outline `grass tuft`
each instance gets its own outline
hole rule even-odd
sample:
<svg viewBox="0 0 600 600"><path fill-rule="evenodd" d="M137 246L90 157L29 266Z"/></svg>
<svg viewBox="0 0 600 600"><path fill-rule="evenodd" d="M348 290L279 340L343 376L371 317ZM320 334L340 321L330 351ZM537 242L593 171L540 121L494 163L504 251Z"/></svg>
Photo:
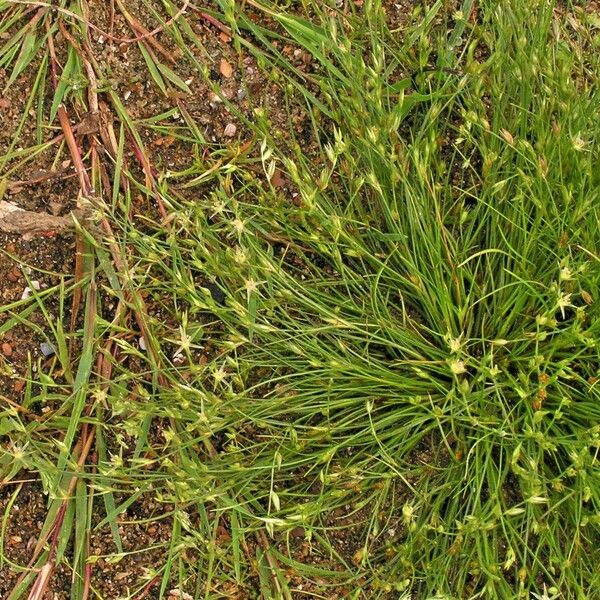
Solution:
<svg viewBox="0 0 600 600"><path fill-rule="evenodd" d="M94 262L80 283L87 293L83 327L73 334L80 356L69 356L68 332L50 323L43 293L34 296L48 320L66 380L39 374L40 393L60 404L44 421L29 421L13 407L6 408L6 431L13 445L0 464L6 482L24 469L38 473L53 496L45 531L62 514L61 538L38 556L71 562L77 579L74 595L89 587L90 531L109 525L119 560L127 555L119 529L119 516L146 494L165 507L173 540L164 546L164 563L150 570L136 593L153 588L165 599L173 585L196 598L226 597L229 589L266 598L298 598L307 584L313 597L387 598L595 598L600 557L600 357L599 154L597 22L582 11L545 2L464 2L453 12L441 1L417 8L398 29L389 23L389 6L376 0L345 10L336 3L304 2L301 9L247 0L245 4L217 2L217 11L203 14L232 35L235 48L256 58L284 100L289 124L300 106L311 131L283 131L276 110L258 99L249 115L222 94L221 100L252 134L251 144L212 149L185 102L151 119L134 119L115 89L105 95L121 125L103 172L96 164L93 207L104 234L86 236ZM144 140L148 131L171 136L190 151L187 168L157 173ZM166 97L173 85L186 94L189 84L161 60L170 52L145 38L137 43L151 79ZM165 31L200 75L207 75L197 54L207 51L181 15ZM44 34L20 28L15 36L34 39L18 53L9 41L0 55L16 77L28 66ZM64 101L83 65L71 46L53 101ZM139 193L155 201L160 218L132 213L132 197ZM302 74L281 49L287 45L299 48L312 67ZM4 309L19 324L30 315L20 304ZM82 463L93 438L96 462ZM30 411L39 398L29 396L22 408ZM165 2L168 17L179 13L174 3ZM151 31L129 15L136 31ZM119 307L107 318L108 303Z"/></svg>

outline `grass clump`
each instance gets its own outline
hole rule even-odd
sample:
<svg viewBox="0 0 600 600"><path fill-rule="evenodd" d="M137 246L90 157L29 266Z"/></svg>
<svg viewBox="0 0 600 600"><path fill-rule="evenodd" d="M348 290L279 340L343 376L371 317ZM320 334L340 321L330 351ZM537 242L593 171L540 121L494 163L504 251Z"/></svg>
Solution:
<svg viewBox="0 0 600 600"><path fill-rule="evenodd" d="M598 57L591 50L597 38L594 22L578 11L577 26L546 2L478 3L467 1L453 14L439 1L416 11L401 33L390 29L381 2L366 0L361 14L306 2L303 18L287 8L248 2L247 9L219 2L238 49L253 53L285 91L290 105L302 101L313 126L311 142L275 131L269 106L258 107L249 125L258 141L255 156L224 149L194 159L188 170L158 174L156 188L168 216L158 226L124 218L131 208L115 184L112 207L100 207L129 263L127 273L115 273L99 240L89 240L110 283L122 277L112 294L125 306L141 313L130 289L163 303L169 318L147 317L143 324L145 353L125 336L134 325L87 316L85 335L87 357L73 388L73 404L82 409L82 388L93 377L89 358L95 338L109 340L102 355L112 379L94 386L95 404L83 419L96 429L99 456L96 473L77 474L103 499L107 523L145 492L170 507L174 533L164 566L157 569L163 597L173 577L199 597L211 598L214 582L232 582L268 597L296 597L290 574L318 583L317 597L330 597L333 585L345 586L348 597L481 598L543 597L593 598L597 588L600 533L599 317L598 192ZM314 61L311 74L300 74L279 51L282 41L301 47ZM186 112L179 136L197 149L206 143ZM292 547L298 528L321 562L302 561ZM59 414L51 424L73 439L75 426ZM341 551L339 536L353 537L351 556ZM273 30L257 25L256 13L269 16ZM231 532L227 543L215 542L223 525ZM117 439L119 451L109 456L106 438ZM130 360L114 360L113 344ZM79 507L89 519L85 494ZM133 452L124 440L136 437ZM118 507L114 496L130 498ZM121 130L119 158L126 140Z"/></svg>
<svg viewBox="0 0 600 600"><path fill-rule="evenodd" d="M578 41L559 25L549 4L481 5L478 28L458 13L448 24L467 39L453 45L454 35L433 37L418 28L401 42L386 27L380 4L370 2L364 18L344 22L313 7L323 21L308 22L287 13L270 13L317 61L318 107L305 92L322 149L310 158L297 142L284 149L264 127L261 160L268 179L280 168L296 189L295 202L275 187L258 183L238 165L221 178L221 188L209 196L175 204L181 223L179 244L150 242L169 267L165 272L191 307L208 308L227 325L227 339L213 365L213 383L200 413L208 436L228 438L224 450L202 467L182 465L191 497L211 480L217 504L244 522L263 522L271 534L299 526L328 547L336 510L357 515L363 526L363 544L349 569L368 574L375 591L413 592L418 597L528 597L530 592L592 598L597 583L598 507L598 301L598 190L597 64L584 63L573 50ZM227 296L223 307L215 303L191 282L211 273ZM180 388L193 404L199 397Z"/></svg>

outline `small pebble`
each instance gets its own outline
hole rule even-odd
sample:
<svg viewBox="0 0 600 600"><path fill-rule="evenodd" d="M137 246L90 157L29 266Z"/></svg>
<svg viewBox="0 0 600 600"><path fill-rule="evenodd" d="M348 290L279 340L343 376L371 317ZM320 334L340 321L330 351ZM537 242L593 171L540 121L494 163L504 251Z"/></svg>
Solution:
<svg viewBox="0 0 600 600"><path fill-rule="evenodd" d="M227 124L224 130L224 135L227 137L233 137L235 136L237 131L237 127L232 123L228 123L230 124Z"/></svg>
<svg viewBox="0 0 600 600"><path fill-rule="evenodd" d="M51 356L56 353L54 347L50 344L46 342L42 342L40 345L40 349L43 355L47 357Z"/></svg>
<svg viewBox="0 0 600 600"><path fill-rule="evenodd" d="M220 62L219 69L220 72L222 76L228 79L232 77L233 71L233 69L229 62L226 59L222 58Z"/></svg>
<svg viewBox="0 0 600 600"><path fill-rule="evenodd" d="M138 341L140 349L145 352L147 348L145 340L143 336L140 336Z"/></svg>
<svg viewBox="0 0 600 600"><path fill-rule="evenodd" d="M10 357L12 355L13 351L12 347L9 343L5 342L1 345L2 352L6 357Z"/></svg>
<svg viewBox="0 0 600 600"><path fill-rule="evenodd" d="M49 205L50 211L53 216L58 216L60 215L62 211L64 206L63 203L57 202L50 202Z"/></svg>
<svg viewBox="0 0 600 600"><path fill-rule="evenodd" d="M193 596L183 591L178 588L173 589L168 592L170 596L177 599L188 600L193 600Z"/></svg>
<svg viewBox="0 0 600 600"><path fill-rule="evenodd" d="M21 299L24 300L30 297L31 293L33 289L38 290L40 290L40 282L35 280L31 282L32 287L25 287L22 294Z"/></svg>

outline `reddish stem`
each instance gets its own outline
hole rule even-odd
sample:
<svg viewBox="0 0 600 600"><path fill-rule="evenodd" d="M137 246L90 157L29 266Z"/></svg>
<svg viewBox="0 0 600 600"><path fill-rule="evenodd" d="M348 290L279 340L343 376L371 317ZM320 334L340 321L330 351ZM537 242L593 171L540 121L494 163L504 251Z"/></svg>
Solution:
<svg viewBox="0 0 600 600"><path fill-rule="evenodd" d="M155 576L144 588L141 593L137 596L135 600L142 600L148 596L152 588L158 584L160 580L160 576Z"/></svg>

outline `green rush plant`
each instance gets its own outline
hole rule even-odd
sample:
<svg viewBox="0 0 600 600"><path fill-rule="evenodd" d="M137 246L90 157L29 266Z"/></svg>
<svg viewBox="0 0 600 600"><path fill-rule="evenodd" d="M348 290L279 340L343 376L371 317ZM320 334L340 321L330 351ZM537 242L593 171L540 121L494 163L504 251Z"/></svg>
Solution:
<svg viewBox="0 0 600 600"><path fill-rule="evenodd" d="M10 600L22 598L46 564L61 563L73 570L71 598L82 598L100 556L90 553L90 535L108 525L114 545L107 564L140 550L125 547L120 518L145 497L163 508L145 520L168 522L173 539L155 543L165 554L129 592L132 599L150 592L166 599L174 585L196 599L222 598L233 588L246 597L315 598L597 598L600 557L600 215L599 20L574 3L541 0L421 2L396 21L389 2L272 2L220 0L180 15L181 2L144 0L140 5L162 28L163 45L149 42L127 2L115 4L138 40L132 45L154 86L173 106L154 116L138 120L103 65L88 52L87 2L59 2L55 8L0 0L0 60L9 89L29 70L32 84L14 141L0 160L1 175L7 179L53 145L42 134L62 108L82 116L97 93L115 120L102 152L82 152L93 192L81 200L105 229L77 230L85 244L83 273L1 308L0 334L23 324L57 349L50 361L29 364L21 409L2 403L0 432L9 442L0 456L1 481L7 484L24 471L38 475L50 499L32 570L9 562L0 542L0 565L24 573ZM230 37L243 81L250 56L269 91L257 96L241 81L251 108L244 113L207 75L211 57L197 26L201 19ZM188 70L201 75L252 142L209 145L205 128L186 107L194 80ZM190 157L187 166L168 169L161 164L147 134L162 136ZM80 294L80 329L67 331L65 300ZM44 83L54 65L47 42L56 38L61 62L55 89ZM35 145L23 149L17 140L28 118L36 118ZM9 500L0 527L6 532L18 485ZM161 209L160 216L140 207L139 197ZM59 143L54 165L67 155L66 142ZM40 419L29 417L45 406L52 408ZM58 297L58 311L47 306Z"/></svg>

